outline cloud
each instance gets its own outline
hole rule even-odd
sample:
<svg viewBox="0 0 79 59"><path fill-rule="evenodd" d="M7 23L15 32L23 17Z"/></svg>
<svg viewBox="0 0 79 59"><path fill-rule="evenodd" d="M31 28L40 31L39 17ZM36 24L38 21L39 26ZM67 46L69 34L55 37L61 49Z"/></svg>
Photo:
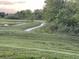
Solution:
<svg viewBox="0 0 79 59"><path fill-rule="evenodd" d="M24 1L19 1L15 2L7 1L0 1L0 5L7 5L18 4L22 4L27 2Z"/></svg>
<svg viewBox="0 0 79 59"><path fill-rule="evenodd" d="M27 2L25 1L18 1L14 3L17 3L20 4L18 3L22 4Z"/></svg>
<svg viewBox="0 0 79 59"><path fill-rule="evenodd" d="M1 1L7 2L8 1L8 3L3 3L2 6L0 2L0 6L1 10L2 8L6 8L2 10L8 9L7 10L7 12L9 8L10 10L9 11L12 9L16 10L14 11L19 11L29 9L33 11L36 9L43 9L44 5L44 1L46 0L34 0L36 1L33 0L0 0Z"/></svg>
<svg viewBox="0 0 79 59"><path fill-rule="evenodd" d="M15 4L13 2L7 1L0 1L0 4L3 5L8 5Z"/></svg>

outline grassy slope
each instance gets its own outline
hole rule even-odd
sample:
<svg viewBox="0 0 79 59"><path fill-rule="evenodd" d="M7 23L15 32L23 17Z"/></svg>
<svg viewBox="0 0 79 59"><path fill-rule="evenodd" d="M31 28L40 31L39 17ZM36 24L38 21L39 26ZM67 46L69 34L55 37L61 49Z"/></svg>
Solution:
<svg viewBox="0 0 79 59"><path fill-rule="evenodd" d="M0 24L1 28L0 26L0 31L5 31L3 30L8 31L23 31L28 28L40 25L41 23L42 22L35 21L33 22L29 20L6 20L8 19L4 20L6 19L2 19L0 20ZM5 27L4 24L8 24L10 26Z"/></svg>
<svg viewBox="0 0 79 59"><path fill-rule="evenodd" d="M0 33L0 46L3 47L4 50L4 47L9 47L10 50L8 50L9 52L12 48L15 49L11 51L13 52L17 49L24 49L23 53L22 53L24 57L25 56L27 56L27 55L31 56L33 54L33 55L36 56L41 57L43 53L45 56L48 55L50 59L56 57L60 58L61 59L61 58L64 59L78 59L79 57L79 45L78 47L79 42L78 38L70 36L64 34L58 35L60 34L39 34L38 36L38 33L28 33L20 32L16 32L10 31L12 32L4 32ZM17 50L19 51L15 52L15 54L19 53L22 51ZM7 51L5 48L5 52L7 52ZM31 53L31 55L30 55L27 53ZM34 54L33 53L35 53L37 54L34 55ZM10 56L12 57L15 55ZM27 50L32 50L31 51L30 51ZM40 53L41 54L38 53L39 51ZM34 52L32 53L33 52L30 52L33 51ZM25 50L26 52L24 52ZM25 53L25 55L23 54ZM19 55L21 54L17 54ZM54 56L51 56L52 55Z"/></svg>
<svg viewBox="0 0 79 59"><path fill-rule="evenodd" d="M22 23L26 23L24 25L16 26L7 27L1 28L3 31L0 31L0 59L79 59L79 37L72 36L64 34L60 34L56 33L53 34L39 33L40 32L36 33L35 32L29 33L23 31L23 30L29 27L32 27L41 23L36 22L22 21L21 21ZM6 22L9 23L14 23L14 24L19 21L14 20L16 21L11 20L5 21L6 20L0 20L1 21L0 23L4 23L5 24ZM10 31L5 31L3 30L7 30L6 29Z"/></svg>

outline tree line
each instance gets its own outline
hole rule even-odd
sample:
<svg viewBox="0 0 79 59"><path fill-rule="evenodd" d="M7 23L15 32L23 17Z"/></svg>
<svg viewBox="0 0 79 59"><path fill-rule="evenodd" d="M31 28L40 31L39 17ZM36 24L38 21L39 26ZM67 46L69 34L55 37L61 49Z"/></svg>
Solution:
<svg viewBox="0 0 79 59"><path fill-rule="evenodd" d="M0 17L10 19L20 19L33 20L42 20L43 18L43 10L39 9L37 9L33 12L30 10L25 10L19 11L14 14L5 14L4 12L0 12Z"/></svg>

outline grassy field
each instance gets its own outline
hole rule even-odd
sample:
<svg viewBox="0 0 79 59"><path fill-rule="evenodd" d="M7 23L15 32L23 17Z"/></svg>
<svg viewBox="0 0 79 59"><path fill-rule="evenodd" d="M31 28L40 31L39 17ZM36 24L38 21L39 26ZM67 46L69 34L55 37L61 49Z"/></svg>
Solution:
<svg viewBox="0 0 79 59"><path fill-rule="evenodd" d="M75 36L68 35L59 33L55 33L51 34L46 33L34 32L36 31L32 32L28 33L29 32L24 32L24 29L27 28L35 26L40 24L40 23L36 21L32 22L28 21L30 22L26 21L23 21L21 22L25 24L21 25L16 25L10 26L6 28L5 26L4 28L2 27L0 28L1 32L0 30L0 59L79 59L79 37ZM13 21L8 20L8 21L5 21L7 22L9 21L10 22L15 22ZM2 22L4 22L3 20Z"/></svg>
<svg viewBox="0 0 79 59"><path fill-rule="evenodd" d="M0 22L0 31L5 31L3 30L8 31L23 31L28 28L40 25L41 23L42 22L34 21L33 22L29 20L13 20L1 19ZM6 23L8 26L5 26Z"/></svg>

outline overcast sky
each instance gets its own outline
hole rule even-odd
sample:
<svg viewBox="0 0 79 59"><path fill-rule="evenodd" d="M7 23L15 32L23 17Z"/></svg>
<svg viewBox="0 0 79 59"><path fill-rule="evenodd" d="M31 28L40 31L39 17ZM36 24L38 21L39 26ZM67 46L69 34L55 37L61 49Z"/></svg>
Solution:
<svg viewBox="0 0 79 59"><path fill-rule="evenodd" d="M0 9L5 9L18 10L16 11L20 10L31 9L31 10L38 9L42 9L44 5L44 1L46 0L0 0Z"/></svg>

